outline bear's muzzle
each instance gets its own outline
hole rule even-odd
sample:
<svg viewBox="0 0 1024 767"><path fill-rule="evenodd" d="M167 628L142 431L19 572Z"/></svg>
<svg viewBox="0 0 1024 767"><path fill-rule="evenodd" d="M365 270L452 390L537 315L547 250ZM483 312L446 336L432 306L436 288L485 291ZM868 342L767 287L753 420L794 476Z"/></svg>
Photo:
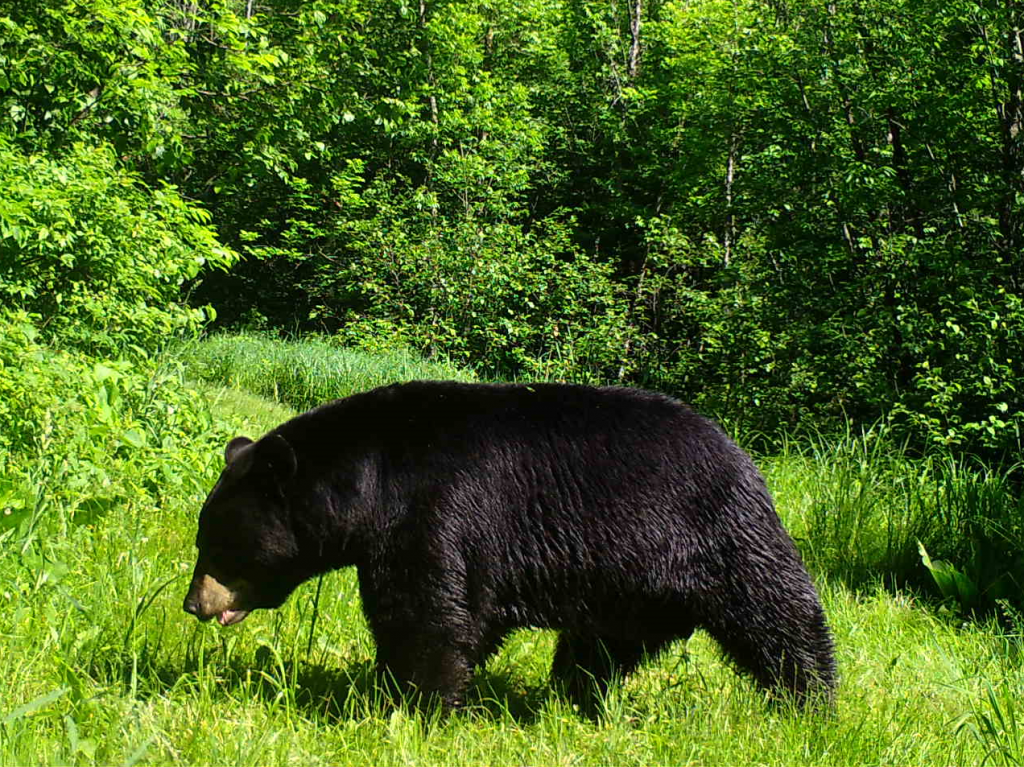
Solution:
<svg viewBox="0 0 1024 767"><path fill-rule="evenodd" d="M183 609L203 621L211 620L215 615L222 626L232 625L241 621L250 613L243 605L246 584L242 581L236 581L227 585L223 584L210 574L197 572L194 576L188 593L184 601Z"/></svg>

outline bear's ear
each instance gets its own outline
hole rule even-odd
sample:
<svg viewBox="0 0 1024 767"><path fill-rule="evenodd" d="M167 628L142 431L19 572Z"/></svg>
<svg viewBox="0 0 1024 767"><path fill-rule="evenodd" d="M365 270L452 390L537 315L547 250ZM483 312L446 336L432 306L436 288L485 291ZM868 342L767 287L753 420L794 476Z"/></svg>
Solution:
<svg viewBox="0 0 1024 767"><path fill-rule="evenodd" d="M282 483L289 481L295 474L297 470L297 458L293 449L284 437L276 433L272 433L261 439L256 446L256 463L269 469L275 478Z"/></svg>
<svg viewBox="0 0 1024 767"><path fill-rule="evenodd" d="M243 449L254 442L247 437L240 436L231 440L226 446L224 455L225 459L225 464L231 464L238 456Z"/></svg>

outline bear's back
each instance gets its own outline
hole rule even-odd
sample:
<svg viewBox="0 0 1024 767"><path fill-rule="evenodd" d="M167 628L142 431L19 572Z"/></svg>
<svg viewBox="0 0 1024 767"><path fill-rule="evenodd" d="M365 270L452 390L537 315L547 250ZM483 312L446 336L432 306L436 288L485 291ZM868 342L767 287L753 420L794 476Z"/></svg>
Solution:
<svg viewBox="0 0 1024 767"><path fill-rule="evenodd" d="M778 521L760 475L750 460L714 423L669 397L634 389L556 384L510 385L423 381L388 386L327 404L280 427L280 431L298 450L300 467L311 458L336 467L335 475L356 471L370 485L381 515L400 520L416 534L443 535L471 548L492 546L491 541L515 540L527 556L600 550L618 545L638 555L670 538L711 535L720 523L734 524L728 509L741 503L749 515L773 525Z"/></svg>

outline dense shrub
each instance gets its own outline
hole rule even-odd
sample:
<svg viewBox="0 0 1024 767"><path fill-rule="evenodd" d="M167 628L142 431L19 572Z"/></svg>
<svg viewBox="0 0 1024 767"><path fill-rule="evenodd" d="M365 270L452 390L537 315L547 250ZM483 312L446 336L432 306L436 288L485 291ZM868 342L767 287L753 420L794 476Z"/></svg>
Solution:
<svg viewBox="0 0 1024 767"><path fill-rule="evenodd" d="M443 227L392 227L375 220L347 228L343 242L353 257L334 276L332 293L347 295L342 305L321 304L316 311L337 325L342 338L363 344L378 337L399 335L408 345L429 352L439 352L489 375L555 379L615 380L630 366L630 341L634 333L628 322L628 307L623 290L615 284L612 272L571 245L568 227L551 222L530 233L515 225L488 225L469 222Z"/></svg>
<svg viewBox="0 0 1024 767"><path fill-rule="evenodd" d="M186 280L196 277L203 267L227 267L235 254L218 243L207 212L183 199L171 186L148 190L135 176L120 169L109 149L76 146L60 160L23 153L0 138L0 265L0 302L33 313L43 337L107 353L133 346L144 348L159 344L170 335L196 330L208 315L203 309L182 306L181 289Z"/></svg>
<svg viewBox="0 0 1024 767"><path fill-rule="evenodd" d="M156 505L168 492L202 493L204 483L219 467L220 446L229 433L212 415L204 397L186 381L180 363L139 360L132 362L99 358L75 351L59 350L40 343L40 336L25 314L0 313L0 530L25 525L34 529L55 509L62 509L63 519L50 521L60 525L91 521L128 503Z"/></svg>

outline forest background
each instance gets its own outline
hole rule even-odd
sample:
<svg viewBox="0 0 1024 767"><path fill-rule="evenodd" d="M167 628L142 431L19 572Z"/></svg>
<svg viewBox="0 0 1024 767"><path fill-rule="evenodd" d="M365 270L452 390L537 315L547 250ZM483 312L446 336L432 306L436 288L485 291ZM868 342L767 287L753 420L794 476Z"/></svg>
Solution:
<svg viewBox="0 0 1024 767"><path fill-rule="evenodd" d="M218 324L296 333L317 330L372 349L400 344L504 378L550 378L642 384L667 391L760 432L885 418L920 446L935 442L1000 457L1019 447L1024 209L1021 6L1003 1L809 3L748 1L587 0L499 2L90 0L65 3L17 0L0 17L0 280L3 304L30 313L41 333L91 349L146 345L172 328L195 328L214 306Z"/></svg>
<svg viewBox="0 0 1024 767"><path fill-rule="evenodd" d="M0 581L0 673L13 684L0 721L0 762L197 761L336 763L472 762L551 763L553 758L655 762L950 763L952 734L966 763L1024 763L1020 638L1024 633L1024 505L1020 491L1024 314L1024 6L1012 0L516 0L0 0ZM369 706L359 663L372 655L347 573L324 586L335 620L296 598L268 635L257 626L238 640L186 628L178 613L195 512L218 473L221 446L241 428L257 434L299 409L358 388L410 377L573 381L646 386L676 395L717 418L755 452L835 623L844 683L840 716L817 731L784 718L765 719L761 703L726 678L668 663L645 679L621 726L595 733L544 703L533 634L512 642L498 666L530 669L525 700L500 693L484 719L430 742ZM940 621L906 594L942 600ZM211 329L249 333L197 341ZM241 713L224 720L225 697ZM778 737L767 745L754 720Z"/></svg>

